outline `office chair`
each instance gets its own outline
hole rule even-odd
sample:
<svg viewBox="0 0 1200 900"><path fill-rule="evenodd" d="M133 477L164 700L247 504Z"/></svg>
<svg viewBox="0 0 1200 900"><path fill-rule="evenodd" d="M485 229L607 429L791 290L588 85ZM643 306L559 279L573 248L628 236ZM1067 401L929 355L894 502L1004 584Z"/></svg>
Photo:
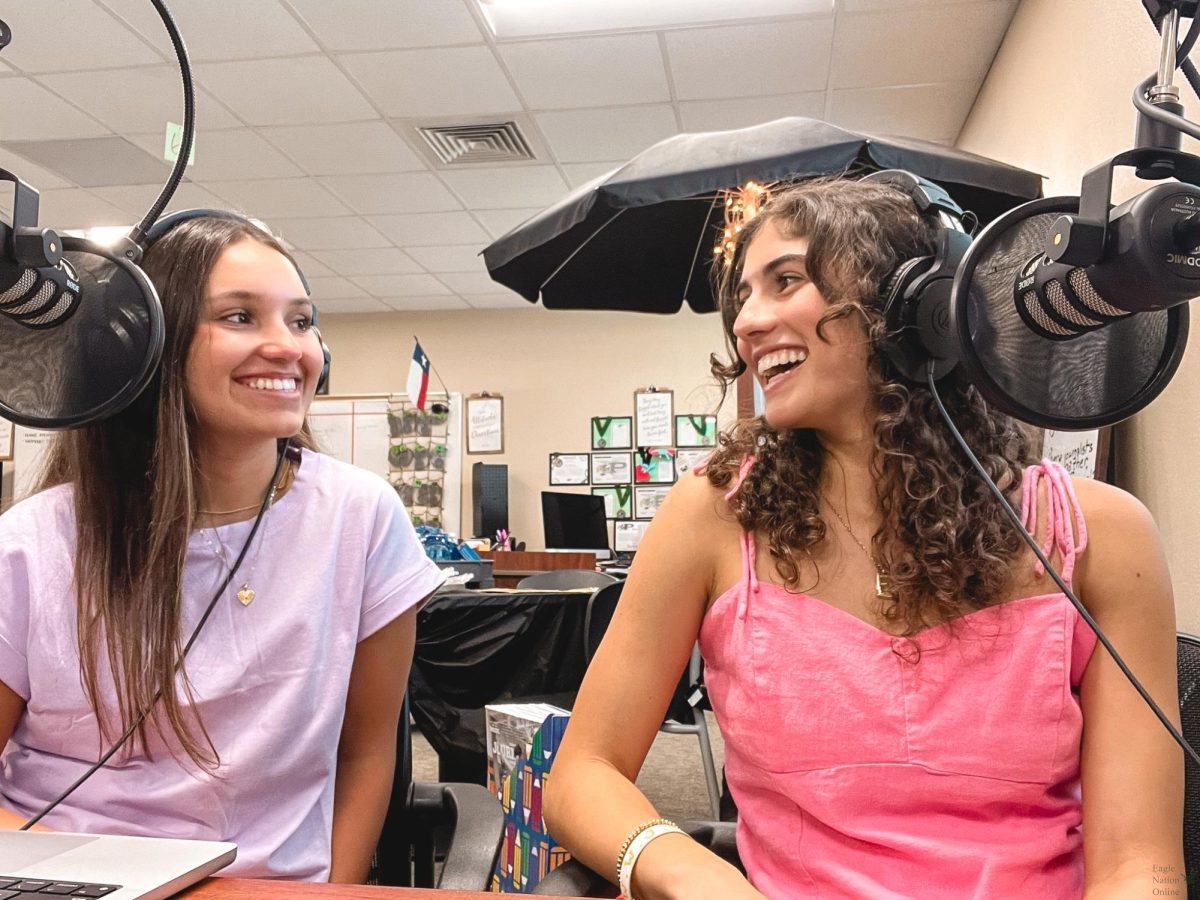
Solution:
<svg viewBox="0 0 1200 900"><path fill-rule="evenodd" d="M579 569L561 569L534 573L523 578L517 584L517 588L544 589L557 589L564 590L578 588L596 588L619 581L615 576L593 570Z"/></svg>
<svg viewBox="0 0 1200 900"><path fill-rule="evenodd" d="M687 666L672 697L660 731L670 734L692 734L698 738L713 820L720 819L720 800L721 792L705 716L695 704L703 696L702 673L702 659L698 645L694 645ZM601 586L589 598L584 620L584 658L590 662L615 611L625 581L617 581L612 584Z"/></svg>
<svg viewBox="0 0 1200 900"><path fill-rule="evenodd" d="M1193 748L1200 748L1200 638L1180 632L1177 636L1177 670L1181 728L1184 737ZM1200 872L1200 770L1190 758L1185 757L1185 802L1183 832L1185 873L1194 879ZM1200 883L1193 879L1189 884L1188 893L1189 900L1200 900Z"/></svg>
<svg viewBox="0 0 1200 900"><path fill-rule="evenodd" d="M504 816L500 801L481 785L462 783L413 783L412 778L412 743L408 697L406 692L397 732L397 761L390 802L375 856L373 879L377 884L408 887L423 887L465 891L484 891L489 889L504 834Z"/></svg>

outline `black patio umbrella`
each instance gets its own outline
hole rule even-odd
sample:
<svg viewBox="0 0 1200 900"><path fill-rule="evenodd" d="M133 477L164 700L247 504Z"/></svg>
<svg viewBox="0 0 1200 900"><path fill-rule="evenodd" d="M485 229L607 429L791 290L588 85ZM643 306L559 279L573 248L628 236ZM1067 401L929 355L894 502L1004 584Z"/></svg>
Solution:
<svg viewBox="0 0 1200 900"><path fill-rule="evenodd" d="M708 272L714 245L724 225L724 192L752 181L768 183L821 175L858 174L900 167L938 183L984 224L1010 209L1041 196L1041 175L926 141L854 133L815 119L790 117L738 130L677 135L655 144L609 174L589 182L493 242L482 253L491 278L529 299L555 309L600 309L674 313L686 302L699 313L715 309Z"/></svg>

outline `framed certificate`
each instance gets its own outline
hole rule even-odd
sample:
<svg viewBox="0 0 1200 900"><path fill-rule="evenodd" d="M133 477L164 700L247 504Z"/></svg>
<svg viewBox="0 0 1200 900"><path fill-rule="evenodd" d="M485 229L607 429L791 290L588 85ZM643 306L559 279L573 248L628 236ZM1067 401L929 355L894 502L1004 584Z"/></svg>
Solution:
<svg viewBox="0 0 1200 900"><path fill-rule="evenodd" d="M607 519L627 519L632 518L632 485L599 486L593 486L591 490L593 495L604 497Z"/></svg>
<svg viewBox="0 0 1200 900"><path fill-rule="evenodd" d="M622 452L608 453L591 453L591 479L593 485L605 485L628 484L633 481L633 473L632 452Z"/></svg>
<svg viewBox="0 0 1200 900"><path fill-rule="evenodd" d="M699 415L683 414L675 416L675 445L681 447L708 447L716 445L717 437L717 416L704 414Z"/></svg>
<svg viewBox="0 0 1200 900"><path fill-rule="evenodd" d="M554 485L585 485L589 483L589 453L574 453L570 454L552 453L549 457L549 484Z"/></svg>
<svg viewBox="0 0 1200 900"><path fill-rule="evenodd" d="M664 501L670 489L668 486L654 486L636 485L634 489L634 515L636 519L651 519Z"/></svg>
<svg viewBox="0 0 1200 900"><path fill-rule="evenodd" d="M632 416L615 417L592 417L591 422L591 448L595 450L616 449L626 449L632 447Z"/></svg>
<svg viewBox="0 0 1200 900"><path fill-rule="evenodd" d="M633 480L637 483L658 484L669 484L675 482L675 457L676 451L674 447L640 447L636 452L637 457Z"/></svg>

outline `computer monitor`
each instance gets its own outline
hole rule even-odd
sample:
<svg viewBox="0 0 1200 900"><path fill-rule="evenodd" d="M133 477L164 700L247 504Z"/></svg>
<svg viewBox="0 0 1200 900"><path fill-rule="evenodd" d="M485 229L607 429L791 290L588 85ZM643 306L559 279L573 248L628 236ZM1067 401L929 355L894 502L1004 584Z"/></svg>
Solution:
<svg viewBox="0 0 1200 900"><path fill-rule="evenodd" d="M543 491L541 495L546 550L570 550L595 553L598 559L606 559L611 556L604 498L596 495Z"/></svg>

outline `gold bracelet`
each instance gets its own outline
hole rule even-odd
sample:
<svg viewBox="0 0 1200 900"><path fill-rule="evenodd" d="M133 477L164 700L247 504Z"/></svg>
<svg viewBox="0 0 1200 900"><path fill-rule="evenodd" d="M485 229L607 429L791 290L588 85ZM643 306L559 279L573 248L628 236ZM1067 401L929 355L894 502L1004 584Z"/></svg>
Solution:
<svg viewBox="0 0 1200 900"><path fill-rule="evenodd" d="M617 863L616 868L619 881L622 870L625 857L628 849L634 840L642 831L655 825L667 825L678 827L674 822L668 819L659 817L645 821L634 828L625 839L620 848L617 855Z"/></svg>

